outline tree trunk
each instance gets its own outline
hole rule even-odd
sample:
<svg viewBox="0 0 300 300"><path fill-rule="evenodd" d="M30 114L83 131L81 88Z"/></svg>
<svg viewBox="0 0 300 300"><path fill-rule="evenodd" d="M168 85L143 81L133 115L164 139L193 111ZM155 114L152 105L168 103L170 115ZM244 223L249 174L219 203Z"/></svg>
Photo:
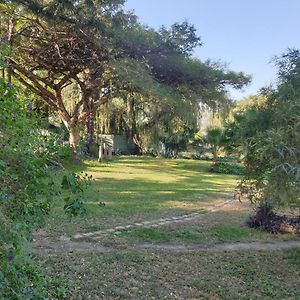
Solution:
<svg viewBox="0 0 300 300"><path fill-rule="evenodd" d="M87 147L89 154L93 154L94 136L95 130L94 126L95 122L95 114L93 111L88 117L86 122L87 138Z"/></svg>
<svg viewBox="0 0 300 300"><path fill-rule="evenodd" d="M142 155L143 153L143 147L141 138L139 134L137 133L136 133L132 136L133 140L133 141L135 145L136 154L138 155Z"/></svg>
<svg viewBox="0 0 300 300"><path fill-rule="evenodd" d="M13 44L12 38L14 26L14 20L11 18L9 18L8 21L8 35L7 33L8 39L8 43L10 47L10 52L12 48L12 42ZM12 73L11 66L9 60L7 62L7 80L10 84L12 81Z"/></svg>
<svg viewBox="0 0 300 300"><path fill-rule="evenodd" d="M130 108L131 126L131 137L135 145L135 150L137 155L142 155L143 152L142 141L138 131L136 117L136 113L135 100L132 96L129 102Z"/></svg>
<svg viewBox="0 0 300 300"><path fill-rule="evenodd" d="M75 150L78 149L80 141L80 131L76 128L71 128L69 131L69 143L71 147Z"/></svg>

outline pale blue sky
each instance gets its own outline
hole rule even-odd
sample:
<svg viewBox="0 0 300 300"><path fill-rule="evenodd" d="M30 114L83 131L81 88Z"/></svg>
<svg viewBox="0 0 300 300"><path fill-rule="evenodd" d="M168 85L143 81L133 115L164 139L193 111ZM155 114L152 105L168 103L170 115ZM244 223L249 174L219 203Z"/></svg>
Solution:
<svg viewBox="0 0 300 300"><path fill-rule="evenodd" d="M253 76L253 81L251 85L245 88L244 92L232 92L233 98L239 99L250 94L255 94L261 87L274 81L276 77L276 68L269 62L274 55L279 55L289 47L300 48L300 0L184 0L127 0L126 9L134 9L139 18L141 23L157 28L163 25L169 26L175 22L186 20L195 25L198 35L202 38L203 46L195 50L195 56L203 60L207 59L220 60L228 63L231 70L242 71Z"/></svg>

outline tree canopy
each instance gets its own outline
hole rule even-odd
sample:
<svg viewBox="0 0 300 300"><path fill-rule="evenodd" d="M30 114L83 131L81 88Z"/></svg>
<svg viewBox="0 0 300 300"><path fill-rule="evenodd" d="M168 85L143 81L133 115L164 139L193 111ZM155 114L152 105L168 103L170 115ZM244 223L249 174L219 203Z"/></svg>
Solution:
<svg viewBox="0 0 300 300"><path fill-rule="evenodd" d="M83 125L87 123L87 129L92 137L96 111L106 103L116 97L125 99L129 93L140 100L148 98L157 99L155 108L145 108L149 102L145 102L144 111L151 114L150 119L161 116L169 110L173 116L179 111L175 106L184 108L188 111L198 111L200 102L205 103L214 108L218 107L227 101L226 89L229 85L239 89L249 82L250 78L244 74L226 70L220 65L210 62L202 62L192 56L194 48L202 44L196 33L195 27L187 22L173 24L170 28L162 27L158 31L139 24L135 15L123 10L124 1L41 1L25 0L23 1L4 1L1 10L7 14L12 23L10 46L13 55L7 56L7 68L12 76L43 100L57 113L69 132L71 145L75 148L78 146ZM76 85L80 91L75 99L66 99L64 91L72 85ZM66 101L71 101L73 105L66 106ZM195 115L188 115L195 120Z"/></svg>

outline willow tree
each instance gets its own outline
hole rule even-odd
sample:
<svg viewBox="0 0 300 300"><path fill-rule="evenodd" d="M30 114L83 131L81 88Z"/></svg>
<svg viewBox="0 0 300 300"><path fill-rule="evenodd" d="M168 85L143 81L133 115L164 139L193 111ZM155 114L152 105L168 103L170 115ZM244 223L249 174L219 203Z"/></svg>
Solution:
<svg viewBox="0 0 300 300"><path fill-rule="evenodd" d="M186 22L173 24L170 29L162 28L158 31L140 25L136 23L122 31L116 32L116 44L125 51L127 56L115 63L115 70L118 75L119 89L123 94L122 98L129 108L123 112L123 120L129 120L125 124L129 126L133 140L141 152L141 133L159 129L164 136L172 134L178 136L178 131L173 127L194 128L200 103L205 103L210 107L215 108L228 103L226 92L228 86L240 88L249 82L250 78L242 73L238 73L227 70L218 64L210 62L202 62L191 55L195 47L201 45L200 38L196 36L194 27Z"/></svg>

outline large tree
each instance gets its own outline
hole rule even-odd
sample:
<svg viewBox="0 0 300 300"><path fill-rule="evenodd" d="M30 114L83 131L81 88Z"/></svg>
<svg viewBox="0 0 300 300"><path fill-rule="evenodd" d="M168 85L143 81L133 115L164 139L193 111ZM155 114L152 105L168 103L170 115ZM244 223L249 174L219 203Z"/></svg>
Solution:
<svg viewBox="0 0 300 300"><path fill-rule="evenodd" d="M15 21L23 24L15 32L13 39L14 56L9 58L11 74L40 97L58 113L69 132L70 143L75 149L78 145L82 126L86 123L91 134L96 110L114 96L119 95L127 99L128 94L140 99L152 97L165 104L159 106L163 108L177 106L188 107L189 110L197 111L197 104L201 101L215 107L225 99L226 86L230 85L239 88L250 80L244 74L227 71L218 65L209 62L203 63L191 56L194 47L200 44L200 40L195 34L195 28L187 23L175 24L169 29L163 28L158 32L137 23L133 15L122 10L123 1L61 1L57 0L45 1L24 0L16 1L24 6L17 6L11 12ZM67 110L63 90L71 84L76 84L80 91L80 99L74 99L72 107ZM131 132L138 144L139 134L135 123L137 99L131 98ZM150 113L154 111L157 116L162 117L164 110L157 114L158 109L147 109Z"/></svg>
<svg viewBox="0 0 300 300"><path fill-rule="evenodd" d="M26 10L18 6L9 10L16 23L16 27L20 27L13 36L13 45L14 55L8 58L8 60L12 75L28 88L43 99L51 107L58 113L69 132L71 146L76 148L79 142L81 127L95 112L97 108L107 101L113 89L105 74L107 68L107 64L111 57L112 45L109 30L115 22L120 26L122 18L117 1L109 1L90 4L84 1L63 2L59 1L47 1L43 2L27 1L23 1ZM75 99L71 110L67 110L62 91L68 86L75 83L79 86L80 92L80 99ZM59 14L54 13L59 7ZM94 10L103 12L96 14Z"/></svg>
<svg viewBox="0 0 300 300"><path fill-rule="evenodd" d="M196 46L201 45L200 38L195 35L195 28L186 22L173 24L170 29L162 28L158 31L140 25L135 23L121 31L116 32L116 43L127 55L115 64L115 70L118 75L119 89L124 94L120 96L131 105L125 105L122 116L126 116L122 123L128 127L134 141L139 151L143 151L141 137L151 135L158 142L160 136L161 140L177 140L175 134L179 136L178 129L182 125L181 129L190 127L188 131L195 127L195 123L199 109L199 103L204 103L213 109L217 109L228 102L226 90L229 85L239 89L248 82L250 78L241 73L237 73L227 70L220 65L209 61L204 63L192 57L192 52ZM116 112L113 110L109 118L114 118ZM174 126L178 126L177 130Z"/></svg>

